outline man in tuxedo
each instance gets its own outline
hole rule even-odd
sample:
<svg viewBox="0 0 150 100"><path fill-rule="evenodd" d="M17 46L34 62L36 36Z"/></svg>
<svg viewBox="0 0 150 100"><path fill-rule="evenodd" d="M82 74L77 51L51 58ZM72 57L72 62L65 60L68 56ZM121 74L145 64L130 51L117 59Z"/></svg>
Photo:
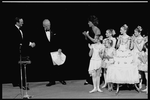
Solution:
<svg viewBox="0 0 150 100"><path fill-rule="evenodd" d="M43 69L44 73L46 73L46 77L49 79L49 83L45 86L50 86L55 84L56 79L54 78L59 78L59 81L64 85L66 85L66 83L59 74L60 74L57 68L59 66L54 66L52 60L50 53L51 52L57 51L58 50L58 52L61 52L61 49L58 49L58 46L61 47L59 46L61 45L57 45L58 41L58 39L56 39L56 34L55 34L50 30L51 24L49 20L48 19L44 19L43 24L43 28L41 32L41 35L39 36L41 40L38 45L39 46L39 50L43 52L40 55L43 61L42 62L42 66L46 67L44 68Z"/></svg>
<svg viewBox="0 0 150 100"><path fill-rule="evenodd" d="M21 29L22 25L23 27L23 23L24 23L22 18L16 17L15 20L15 24L11 31L13 33L11 37L12 39L16 39L15 40L11 40L11 42L13 46L13 48L11 48L13 60L13 64L14 66L12 72L13 72L12 77L12 83L14 87L19 86L21 89L21 80L20 76L21 78L20 66L18 62L22 57L27 57L28 55L28 50L29 46L34 47L35 45L35 43L33 42L29 42L28 39ZM25 80L24 73L24 69L22 66L23 80L23 89L25 89L27 88L28 91L29 89L28 87L25 87Z"/></svg>

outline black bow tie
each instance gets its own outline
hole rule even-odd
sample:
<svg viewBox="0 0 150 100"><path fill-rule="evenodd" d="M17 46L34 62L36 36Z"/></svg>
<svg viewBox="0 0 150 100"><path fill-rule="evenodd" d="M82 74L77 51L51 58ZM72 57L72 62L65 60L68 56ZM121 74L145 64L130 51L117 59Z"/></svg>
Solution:
<svg viewBox="0 0 150 100"><path fill-rule="evenodd" d="M46 32L51 30L45 30Z"/></svg>

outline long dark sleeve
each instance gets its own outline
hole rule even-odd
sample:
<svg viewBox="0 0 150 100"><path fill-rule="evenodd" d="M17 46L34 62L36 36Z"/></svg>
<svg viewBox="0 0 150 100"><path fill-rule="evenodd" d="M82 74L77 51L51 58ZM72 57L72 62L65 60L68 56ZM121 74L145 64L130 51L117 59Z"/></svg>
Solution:
<svg viewBox="0 0 150 100"><path fill-rule="evenodd" d="M58 51L58 50L60 47L60 42L61 42L58 35L54 35L54 34L53 32L51 37L51 41L50 45L51 43L50 52Z"/></svg>

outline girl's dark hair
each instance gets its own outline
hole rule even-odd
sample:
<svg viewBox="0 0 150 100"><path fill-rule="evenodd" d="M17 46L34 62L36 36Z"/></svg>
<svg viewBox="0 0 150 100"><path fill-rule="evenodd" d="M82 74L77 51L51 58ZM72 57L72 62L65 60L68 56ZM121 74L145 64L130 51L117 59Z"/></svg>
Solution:
<svg viewBox="0 0 150 100"><path fill-rule="evenodd" d="M91 21L96 27L99 23L98 18L94 15L91 15L88 20Z"/></svg>

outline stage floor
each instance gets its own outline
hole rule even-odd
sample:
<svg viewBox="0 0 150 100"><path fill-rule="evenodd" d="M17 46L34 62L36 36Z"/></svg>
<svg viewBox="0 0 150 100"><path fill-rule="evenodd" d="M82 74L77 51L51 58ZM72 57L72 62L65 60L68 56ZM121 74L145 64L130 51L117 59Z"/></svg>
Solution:
<svg viewBox="0 0 150 100"><path fill-rule="evenodd" d="M147 95L144 93L138 93L137 91L133 90L120 90L120 91L116 96L115 91L115 90L110 92L106 89L101 89L104 91L101 93L98 92L92 93L90 95L89 91L93 89L93 86L91 85L84 85L85 80L68 80L66 81L67 85L63 85L58 81L56 81L56 85L50 86L51 87L46 87L46 84L49 82L29 82L29 86L30 90L28 90L28 95L31 95L33 99L36 98L44 99L49 98L79 98L83 99L87 98L99 98L97 99L106 98L111 98L109 99L118 98L137 98L148 99L148 95ZM19 87L13 87L11 83L7 83L9 84L2 84L2 99L15 99L21 98L20 91Z"/></svg>

